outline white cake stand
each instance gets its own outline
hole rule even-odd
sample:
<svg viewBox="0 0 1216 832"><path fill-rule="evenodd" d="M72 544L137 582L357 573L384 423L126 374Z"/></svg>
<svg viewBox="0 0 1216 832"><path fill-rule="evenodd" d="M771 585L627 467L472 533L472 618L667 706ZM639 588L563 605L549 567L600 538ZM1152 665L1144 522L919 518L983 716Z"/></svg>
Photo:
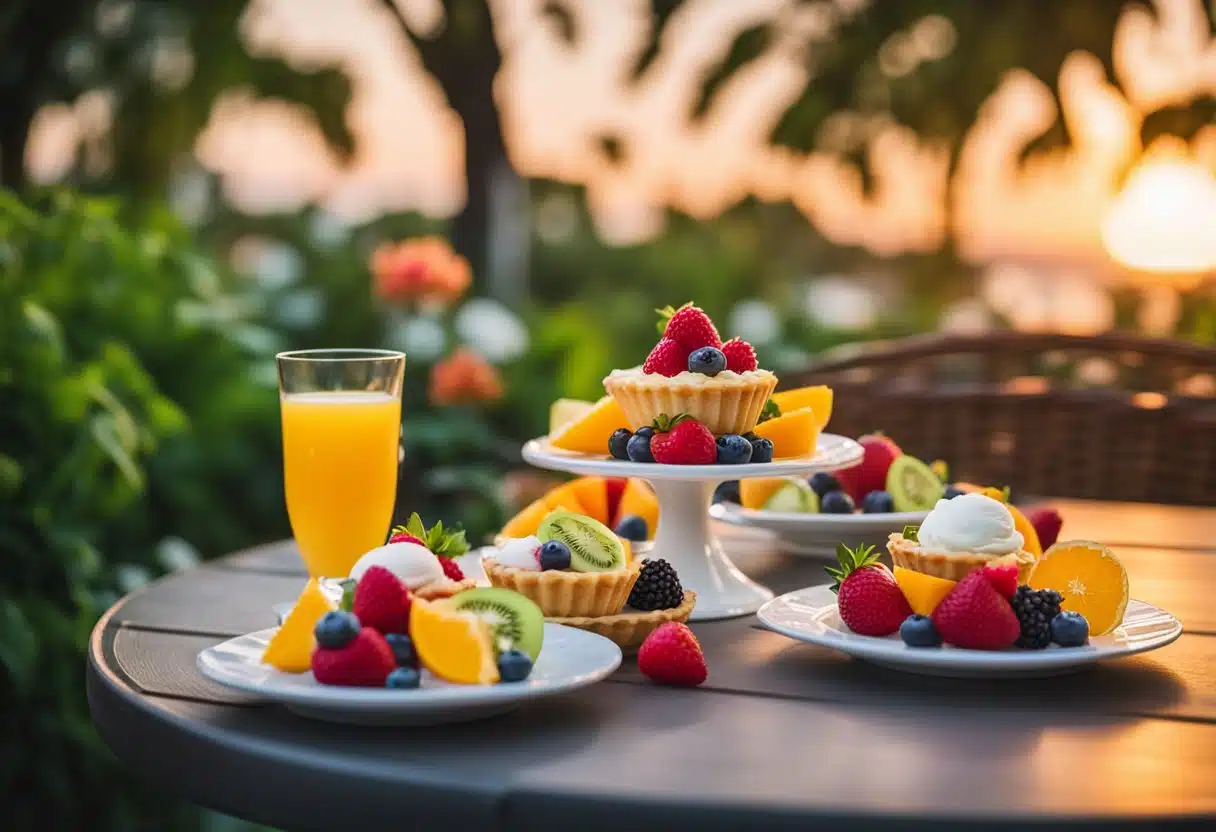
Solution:
<svg viewBox="0 0 1216 832"><path fill-rule="evenodd" d="M771 591L746 577L732 562L710 531L708 510L715 487L723 480L801 475L849 467L861 461L863 450L854 440L832 434L820 434L815 456L777 460L771 463L687 466L629 462L598 456L573 453L553 448L545 437L532 440L523 445L523 459L538 467L586 475L641 478L650 482L659 500L660 518L653 551L670 562L676 570L684 587L698 592L692 620L716 620L752 614L774 596Z"/></svg>

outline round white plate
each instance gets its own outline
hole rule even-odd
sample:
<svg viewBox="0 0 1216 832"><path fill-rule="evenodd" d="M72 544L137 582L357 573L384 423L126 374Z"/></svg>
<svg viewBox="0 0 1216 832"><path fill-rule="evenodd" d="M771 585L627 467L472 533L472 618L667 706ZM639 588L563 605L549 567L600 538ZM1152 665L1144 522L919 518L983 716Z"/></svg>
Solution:
<svg viewBox="0 0 1216 832"><path fill-rule="evenodd" d="M768 530L778 535L783 548L791 553L815 557L834 557L836 545L842 542L851 547L861 544L871 544L883 550L890 533L902 531L905 525L919 525L929 512L915 512L872 514L838 514L779 512L744 508L732 502L721 502L710 507L710 517L731 525Z"/></svg>
<svg viewBox="0 0 1216 832"><path fill-rule="evenodd" d="M523 682L481 686L449 684L424 671L421 688L413 690L327 686L316 682L311 673L295 674L282 672L260 662L274 628L251 633L201 651L196 660L202 674L223 685L275 701L304 716L332 722L375 725L431 725L470 721L511 711L528 700L573 691L607 678L620 664L623 655L617 645L602 636L558 624L546 623L543 648L529 678Z"/></svg>
<svg viewBox="0 0 1216 832"><path fill-rule="evenodd" d="M1122 626L1109 635L1093 637L1088 645L1075 648L1050 647L1044 650L976 651L945 646L940 648L912 648L904 644L897 634L883 638L859 635L851 631L839 617L835 596L827 585L798 590L773 599L759 610L758 617L765 626L790 638L842 651L856 658L894 669L926 675L966 678L1035 677L1057 675L1077 671L1100 661L1154 650L1172 643L1182 633L1182 626L1176 618L1161 609L1134 599L1129 601Z"/></svg>
<svg viewBox="0 0 1216 832"><path fill-rule="evenodd" d="M751 463L739 465L674 465L655 463L639 463L611 458L606 453L602 456L575 453L554 448L545 437L531 440L522 447L523 458L529 463L540 467L580 474L641 478L649 481L664 480L687 480L721 481L731 479L809 474L818 471L830 471L852 466L861 460L863 450L853 439L829 433L823 433L819 436L815 455L780 459L768 463Z"/></svg>

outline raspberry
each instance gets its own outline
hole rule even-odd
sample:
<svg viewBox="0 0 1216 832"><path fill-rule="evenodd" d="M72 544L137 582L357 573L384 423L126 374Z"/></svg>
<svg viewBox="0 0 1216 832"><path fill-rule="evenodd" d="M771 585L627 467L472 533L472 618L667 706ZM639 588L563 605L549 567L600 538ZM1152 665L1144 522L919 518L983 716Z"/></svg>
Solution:
<svg viewBox="0 0 1216 832"><path fill-rule="evenodd" d="M657 462L668 464L714 464L717 460L717 448L715 439L712 433L700 423L685 414L681 414L669 420L660 415L655 427L666 431L655 433L650 442L651 452Z"/></svg>
<svg viewBox="0 0 1216 832"><path fill-rule="evenodd" d="M311 659L311 666L315 678L319 683L329 685L376 687L384 686L386 678L396 665L394 654L381 633L370 627L363 627L349 643L338 649L316 648Z"/></svg>
<svg viewBox="0 0 1216 832"><path fill-rule="evenodd" d="M664 338L678 342L690 352L695 349L707 346L721 348L722 344L719 333L708 315L698 307L688 303L676 310L670 306L658 311L661 317L666 319L666 323L662 330Z"/></svg>
<svg viewBox="0 0 1216 832"><path fill-rule="evenodd" d="M727 364L727 369L733 372L741 373L758 369L758 362L754 348L747 342L737 337L726 342L721 349L726 358Z"/></svg>
<svg viewBox="0 0 1216 832"><path fill-rule="evenodd" d="M678 686L695 686L701 684L708 675L703 653L692 631L684 623L668 622L661 625L645 639L638 652L637 662L640 672L653 681L663 684Z"/></svg>
<svg viewBox="0 0 1216 832"><path fill-rule="evenodd" d="M408 632L410 601L408 590L392 572L381 566L373 566L360 578L355 588L352 611L363 626L374 628L384 634Z"/></svg>
<svg viewBox="0 0 1216 832"><path fill-rule="evenodd" d="M439 561L446 577L450 580L455 581L463 581L465 577L459 565L451 557L438 557Z"/></svg>
<svg viewBox="0 0 1216 832"><path fill-rule="evenodd" d="M684 593L675 569L665 559L651 560L643 561L638 578L629 596L628 605L636 610L649 611L674 608L683 603Z"/></svg>
<svg viewBox="0 0 1216 832"><path fill-rule="evenodd" d="M643 366L643 373L658 374L668 377L673 377L687 370L688 357L691 351L677 342L666 338L662 338L648 356Z"/></svg>

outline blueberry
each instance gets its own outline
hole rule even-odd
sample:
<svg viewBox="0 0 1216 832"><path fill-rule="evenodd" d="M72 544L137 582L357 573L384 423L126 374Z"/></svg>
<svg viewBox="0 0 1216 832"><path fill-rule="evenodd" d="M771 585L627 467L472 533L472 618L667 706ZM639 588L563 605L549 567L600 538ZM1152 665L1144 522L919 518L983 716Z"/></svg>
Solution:
<svg viewBox="0 0 1216 832"><path fill-rule="evenodd" d="M729 480L721 483L717 486L714 492L712 502L716 503L723 502L741 503L739 480Z"/></svg>
<svg viewBox="0 0 1216 832"><path fill-rule="evenodd" d="M752 455L751 462L756 463L767 463L772 461L774 448L772 441L766 438L758 438L751 440L752 450Z"/></svg>
<svg viewBox="0 0 1216 832"><path fill-rule="evenodd" d="M953 499L966 493L953 484L948 484L944 491L943 498L947 500Z"/></svg>
<svg viewBox="0 0 1216 832"><path fill-rule="evenodd" d="M727 362L724 353L718 348L707 346L695 350L689 355L687 367L690 372L707 375L712 377L726 369Z"/></svg>
<svg viewBox="0 0 1216 832"><path fill-rule="evenodd" d="M1084 616L1076 612L1070 611L1062 611L1053 617L1050 626L1052 640L1062 647L1078 647L1088 643L1089 625Z"/></svg>
<svg viewBox="0 0 1216 832"><path fill-rule="evenodd" d="M753 453L753 445L739 434L727 434L717 438L716 442L717 450L717 464L744 464L751 461Z"/></svg>
<svg viewBox="0 0 1216 832"><path fill-rule="evenodd" d="M317 623L314 630L314 636L319 646L326 649L340 649L352 641L358 633L361 625L357 617L350 612L340 611L329 611Z"/></svg>
<svg viewBox="0 0 1216 832"><path fill-rule="evenodd" d="M571 562L571 554L567 545L559 540L550 540L542 545L540 549L540 562L542 570L565 570L570 568Z"/></svg>
<svg viewBox="0 0 1216 832"><path fill-rule="evenodd" d="M647 425L638 428L635 432L635 436L644 436L648 438L653 437L656 431L653 426Z"/></svg>
<svg viewBox="0 0 1216 832"><path fill-rule="evenodd" d="M630 440L633 436L632 432L624 427L613 432L608 441L609 452L612 457L621 460L629 460L627 447Z"/></svg>
<svg viewBox="0 0 1216 832"><path fill-rule="evenodd" d="M420 687L421 679L421 673L416 667L402 666L391 671L386 678L386 687L396 689L414 689Z"/></svg>
<svg viewBox="0 0 1216 832"><path fill-rule="evenodd" d="M813 491L821 498L829 492L841 490L841 485L837 479L831 474L827 472L818 472L810 477L809 484Z"/></svg>
<svg viewBox="0 0 1216 832"><path fill-rule="evenodd" d="M506 682L516 682L525 680L532 672L533 662L529 655L521 650L511 649L500 653L498 660L498 668L501 681Z"/></svg>
<svg viewBox="0 0 1216 832"><path fill-rule="evenodd" d="M907 617L900 626L899 633L904 643L911 647L936 647L941 645L942 640L931 618L923 615L914 614Z"/></svg>
<svg viewBox="0 0 1216 832"><path fill-rule="evenodd" d="M627 453L628 459L634 462L655 462L650 448L651 434L643 434L640 429L628 440L627 447Z"/></svg>
<svg viewBox="0 0 1216 832"><path fill-rule="evenodd" d="M419 659L412 641L408 635L397 633L390 633L385 636L385 640L393 652L394 658L399 667L406 667L417 668L419 664Z"/></svg>
<svg viewBox="0 0 1216 832"><path fill-rule="evenodd" d="M633 541L644 541L648 539L649 532L646 520L640 516L630 514L620 518L614 530L616 535L622 538Z"/></svg>
<svg viewBox="0 0 1216 832"><path fill-rule="evenodd" d="M851 497L843 491L838 490L829 492L822 497L820 501L820 512L828 514L849 514L854 511L855 505Z"/></svg>
<svg viewBox="0 0 1216 832"><path fill-rule="evenodd" d="M755 442L759 438L757 434L754 433L754 431L749 431L742 436L750 442Z"/></svg>
<svg viewBox="0 0 1216 832"><path fill-rule="evenodd" d="M862 512L869 514L894 512L895 508L893 498L890 493L884 490L878 490L867 493L863 499L862 506Z"/></svg>

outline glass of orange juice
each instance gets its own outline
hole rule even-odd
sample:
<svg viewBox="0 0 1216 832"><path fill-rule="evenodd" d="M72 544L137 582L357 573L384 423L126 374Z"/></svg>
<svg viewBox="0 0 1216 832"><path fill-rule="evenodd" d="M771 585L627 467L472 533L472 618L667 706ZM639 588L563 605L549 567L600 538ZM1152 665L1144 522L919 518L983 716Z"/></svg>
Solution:
<svg viewBox="0 0 1216 832"><path fill-rule="evenodd" d="M286 503L294 536L310 575L319 578L344 578L360 555L384 543L392 517L397 488L401 415L401 392L405 355L396 351L363 349L327 349L286 352L277 355L283 438Z"/></svg>

